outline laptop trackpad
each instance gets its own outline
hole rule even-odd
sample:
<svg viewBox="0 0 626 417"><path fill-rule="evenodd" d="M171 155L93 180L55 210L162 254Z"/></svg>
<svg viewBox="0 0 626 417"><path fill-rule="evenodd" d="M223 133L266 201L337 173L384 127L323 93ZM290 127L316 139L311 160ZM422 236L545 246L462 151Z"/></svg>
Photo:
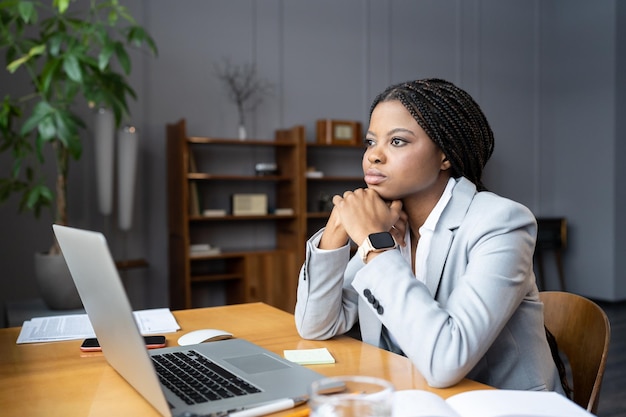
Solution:
<svg viewBox="0 0 626 417"><path fill-rule="evenodd" d="M224 359L227 362L247 373L253 374L277 370L287 368L289 366L265 354L255 354L253 355L243 356L239 357Z"/></svg>

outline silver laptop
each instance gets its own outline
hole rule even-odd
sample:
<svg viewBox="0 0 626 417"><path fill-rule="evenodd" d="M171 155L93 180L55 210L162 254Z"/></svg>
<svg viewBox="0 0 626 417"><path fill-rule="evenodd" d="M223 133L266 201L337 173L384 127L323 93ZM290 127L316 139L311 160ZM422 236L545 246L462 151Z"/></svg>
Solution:
<svg viewBox="0 0 626 417"><path fill-rule="evenodd" d="M310 384L323 376L309 369L289 361L261 347L241 339L220 340L196 345L147 350L132 313L132 310L104 236L100 233L56 225L52 226L84 306L108 363L156 409L164 416L222 416L234 411L250 408L280 399L300 397L306 395ZM191 383L181 381L191 376L184 368L191 368L191 372L196 375ZM191 391L191 385L205 385L200 394ZM227 387L214 387L218 383Z"/></svg>

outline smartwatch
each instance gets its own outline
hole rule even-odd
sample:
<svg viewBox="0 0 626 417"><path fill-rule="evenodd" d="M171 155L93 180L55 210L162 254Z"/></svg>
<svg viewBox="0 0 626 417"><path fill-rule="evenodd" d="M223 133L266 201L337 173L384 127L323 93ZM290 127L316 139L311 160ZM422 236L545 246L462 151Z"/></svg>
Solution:
<svg viewBox="0 0 626 417"><path fill-rule="evenodd" d="M387 232L381 232L375 233L369 235L358 249L358 253L362 259L365 264L369 253L374 252L381 252L392 249L396 248L397 244L391 233Z"/></svg>

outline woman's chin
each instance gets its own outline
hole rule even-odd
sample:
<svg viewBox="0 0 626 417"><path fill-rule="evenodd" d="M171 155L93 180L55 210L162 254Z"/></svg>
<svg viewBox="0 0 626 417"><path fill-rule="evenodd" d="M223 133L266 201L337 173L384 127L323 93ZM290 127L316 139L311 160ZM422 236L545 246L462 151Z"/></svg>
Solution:
<svg viewBox="0 0 626 417"><path fill-rule="evenodd" d="M401 197L397 193L393 193L388 191L381 187L373 185L368 185L368 188L373 190L377 192L378 194L383 200L390 201L401 199Z"/></svg>

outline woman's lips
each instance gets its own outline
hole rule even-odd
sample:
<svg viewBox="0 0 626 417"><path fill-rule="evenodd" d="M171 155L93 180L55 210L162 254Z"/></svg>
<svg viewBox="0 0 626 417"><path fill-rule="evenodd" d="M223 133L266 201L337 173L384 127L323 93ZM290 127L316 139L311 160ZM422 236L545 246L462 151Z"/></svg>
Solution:
<svg viewBox="0 0 626 417"><path fill-rule="evenodd" d="M365 172L364 181L369 185L375 185L379 184L385 180L386 176L381 172L377 170L370 169Z"/></svg>

